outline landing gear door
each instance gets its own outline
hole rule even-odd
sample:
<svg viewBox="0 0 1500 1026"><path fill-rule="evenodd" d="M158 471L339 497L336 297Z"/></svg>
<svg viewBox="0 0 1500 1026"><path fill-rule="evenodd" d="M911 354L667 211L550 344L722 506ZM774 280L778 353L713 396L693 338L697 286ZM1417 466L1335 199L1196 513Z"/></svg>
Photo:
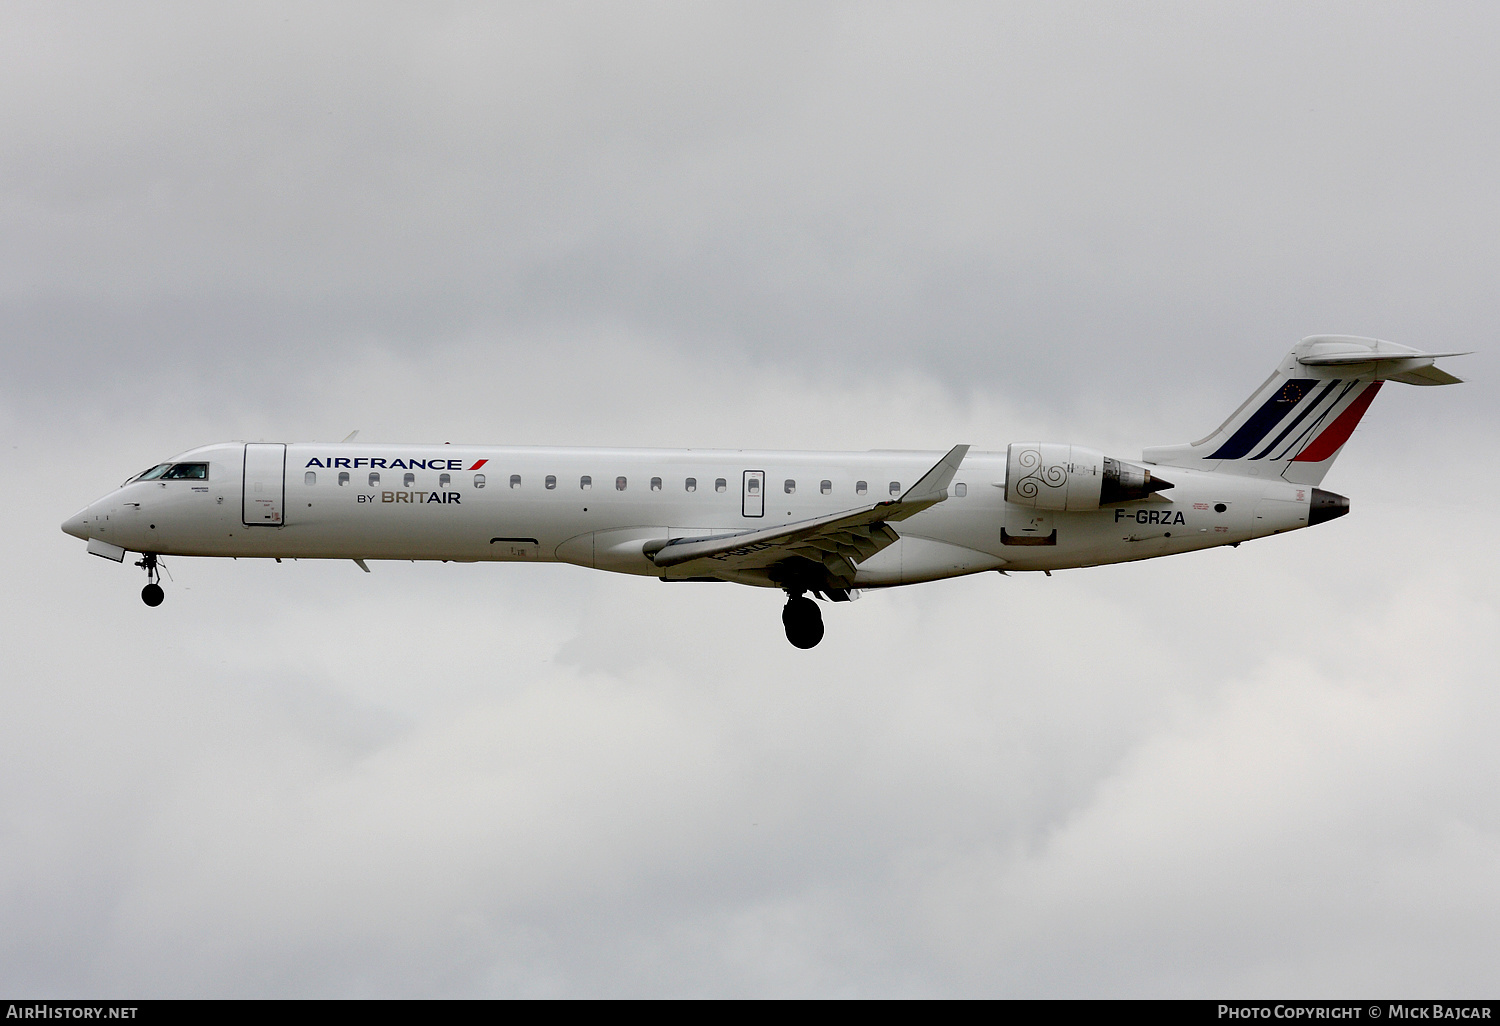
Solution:
<svg viewBox="0 0 1500 1026"><path fill-rule="evenodd" d="M743 475L743 517L763 517L765 500L764 491L765 472L761 471L745 471Z"/></svg>
<svg viewBox="0 0 1500 1026"><path fill-rule="evenodd" d="M278 443L246 443L244 458L242 514L243 523L248 526L282 526L285 505L285 445Z"/></svg>

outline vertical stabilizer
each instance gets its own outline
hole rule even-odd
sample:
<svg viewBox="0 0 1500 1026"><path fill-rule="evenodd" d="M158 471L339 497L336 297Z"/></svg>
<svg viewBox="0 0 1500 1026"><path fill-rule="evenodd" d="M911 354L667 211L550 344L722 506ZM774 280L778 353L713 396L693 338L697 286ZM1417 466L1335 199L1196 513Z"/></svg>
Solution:
<svg viewBox="0 0 1500 1026"><path fill-rule="evenodd" d="M1332 335L1303 338L1290 352L1264 384L1210 436L1190 444L1149 448L1142 453L1148 463L1261 477L1280 477L1297 484L1319 484L1386 380L1419 385L1453 384L1461 380L1435 366L1435 359L1464 353L1427 353L1382 340Z"/></svg>

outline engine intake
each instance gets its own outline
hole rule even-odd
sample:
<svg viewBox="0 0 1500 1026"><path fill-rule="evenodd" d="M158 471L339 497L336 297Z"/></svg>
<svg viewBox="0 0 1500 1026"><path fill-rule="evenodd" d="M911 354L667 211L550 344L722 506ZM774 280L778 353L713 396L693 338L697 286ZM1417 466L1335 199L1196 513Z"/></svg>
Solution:
<svg viewBox="0 0 1500 1026"><path fill-rule="evenodd" d="M1174 487L1171 483L1157 477L1147 468L1108 457L1097 450L1062 443L1013 443L1008 447L1005 499L1013 505L1056 511L1081 511L1097 509L1104 505L1145 499L1155 492Z"/></svg>

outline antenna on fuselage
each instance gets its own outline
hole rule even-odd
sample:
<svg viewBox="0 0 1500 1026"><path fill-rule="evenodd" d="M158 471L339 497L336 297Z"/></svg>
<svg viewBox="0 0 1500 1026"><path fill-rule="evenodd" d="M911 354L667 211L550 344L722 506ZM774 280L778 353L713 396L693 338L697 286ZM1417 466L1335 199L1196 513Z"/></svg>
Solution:
<svg viewBox="0 0 1500 1026"><path fill-rule="evenodd" d="M360 431L356 429L350 432L341 442L346 443L353 441Z"/></svg>

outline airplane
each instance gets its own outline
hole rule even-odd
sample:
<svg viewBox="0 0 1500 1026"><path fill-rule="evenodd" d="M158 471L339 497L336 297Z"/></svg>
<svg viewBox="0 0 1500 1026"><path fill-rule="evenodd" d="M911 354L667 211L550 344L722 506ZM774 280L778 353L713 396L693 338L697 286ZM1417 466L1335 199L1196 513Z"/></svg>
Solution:
<svg viewBox="0 0 1500 1026"><path fill-rule="evenodd" d="M1301 339L1266 381L1221 426L1198 442L1144 449L1139 461L1112 458L1093 448L1063 443L1017 442L998 452L957 445L946 453L893 450L853 452L527 447L433 444L294 443L226 442L192 449L144 471L68 519L61 529L88 542L87 552L119 562L135 551L148 579L141 598L153 608L165 598L159 579L161 556L351 559L368 573L367 560L559 562L677 582L731 582L784 591L783 626L791 645L810 650L825 636L818 599L841 603L868 589L901 586L983 572L1051 571L1130 561L1226 545L1320 524L1349 513L1349 499L1318 487L1385 380L1425 386L1459 383L1434 360L1467 353L1431 353L1376 339L1325 334Z"/></svg>

